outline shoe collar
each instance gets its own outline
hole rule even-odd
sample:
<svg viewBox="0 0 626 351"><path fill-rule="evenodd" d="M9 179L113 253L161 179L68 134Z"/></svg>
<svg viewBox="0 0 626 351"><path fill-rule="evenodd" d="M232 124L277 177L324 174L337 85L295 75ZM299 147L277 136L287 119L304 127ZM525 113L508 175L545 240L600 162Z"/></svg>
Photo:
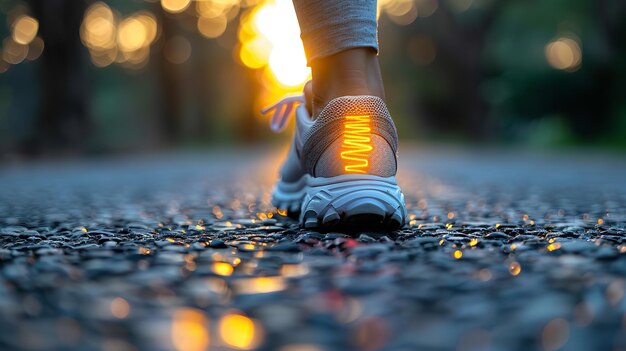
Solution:
<svg viewBox="0 0 626 351"><path fill-rule="evenodd" d="M306 135L308 131L314 123L314 121L309 114L304 104L297 106L295 116L296 114L295 138L296 142L299 147L303 145L304 141L304 135Z"/></svg>

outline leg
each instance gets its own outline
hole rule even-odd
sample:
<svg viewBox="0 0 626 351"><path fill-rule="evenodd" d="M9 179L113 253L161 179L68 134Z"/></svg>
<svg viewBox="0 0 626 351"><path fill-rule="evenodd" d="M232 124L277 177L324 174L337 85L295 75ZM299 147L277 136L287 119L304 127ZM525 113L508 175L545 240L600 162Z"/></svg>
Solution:
<svg viewBox="0 0 626 351"><path fill-rule="evenodd" d="M384 90L377 55L378 51L376 13L376 0L294 0L294 4L301 28L302 38L313 77L311 90L305 90L308 101L312 100L312 115L316 117L329 101L337 97L349 95L370 95L384 98Z"/></svg>
<svg viewBox="0 0 626 351"><path fill-rule="evenodd" d="M296 108L295 136L289 153L280 173L280 178L273 192L272 201L279 208L288 208L290 212L298 212L301 225L306 228L326 230L340 228L350 230L359 228L392 230L403 226L407 214L403 195L395 179L397 167L397 132L384 100L384 92L377 55L376 24L376 0L294 0L309 65L312 69L313 79L305 88L306 106ZM290 111L290 99L285 99L285 108L272 107L277 111Z"/></svg>

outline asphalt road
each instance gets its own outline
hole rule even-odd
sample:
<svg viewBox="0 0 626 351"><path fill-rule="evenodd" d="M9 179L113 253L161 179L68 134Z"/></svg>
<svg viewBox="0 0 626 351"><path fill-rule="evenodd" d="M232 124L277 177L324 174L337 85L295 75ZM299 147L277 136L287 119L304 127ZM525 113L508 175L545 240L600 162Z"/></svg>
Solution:
<svg viewBox="0 0 626 351"><path fill-rule="evenodd" d="M269 350L292 351L376 350L626 350L626 157L596 152L559 152L447 149L401 145L399 178L412 219L404 229L389 233L318 233L300 229L297 223L277 212L268 201L282 153L274 150L223 150L189 154L134 156L85 161L32 162L3 166L0 175L0 350Z"/></svg>

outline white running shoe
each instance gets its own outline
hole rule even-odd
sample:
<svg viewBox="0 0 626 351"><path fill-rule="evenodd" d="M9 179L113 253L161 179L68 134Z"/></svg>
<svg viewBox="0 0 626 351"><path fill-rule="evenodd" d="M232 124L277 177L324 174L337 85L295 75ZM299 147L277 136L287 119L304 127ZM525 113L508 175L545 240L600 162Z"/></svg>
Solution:
<svg viewBox="0 0 626 351"><path fill-rule="evenodd" d="M395 179L397 168L397 133L392 119L383 100L374 96L345 96L331 100L315 120L310 117L304 105L304 98L300 96L286 98L262 111L264 113L274 112L270 125L274 131L283 130L295 106L299 104L295 111L296 119L295 135L286 160L280 171L280 179L273 190L272 201L277 208L287 210L292 215L299 215L301 225L306 228L323 230L342 229L374 229L393 230L403 226L407 215L402 192Z"/></svg>

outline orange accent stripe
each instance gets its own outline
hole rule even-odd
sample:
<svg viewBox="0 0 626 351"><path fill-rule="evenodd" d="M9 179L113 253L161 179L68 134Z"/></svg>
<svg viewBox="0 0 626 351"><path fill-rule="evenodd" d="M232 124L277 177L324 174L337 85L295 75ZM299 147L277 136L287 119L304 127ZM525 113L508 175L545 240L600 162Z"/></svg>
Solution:
<svg viewBox="0 0 626 351"><path fill-rule="evenodd" d="M344 125L344 138L342 146L341 157L344 161L344 170L348 173L366 173L369 166L369 154L373 149L371 142L370 116L345 116Z"/></svg>

